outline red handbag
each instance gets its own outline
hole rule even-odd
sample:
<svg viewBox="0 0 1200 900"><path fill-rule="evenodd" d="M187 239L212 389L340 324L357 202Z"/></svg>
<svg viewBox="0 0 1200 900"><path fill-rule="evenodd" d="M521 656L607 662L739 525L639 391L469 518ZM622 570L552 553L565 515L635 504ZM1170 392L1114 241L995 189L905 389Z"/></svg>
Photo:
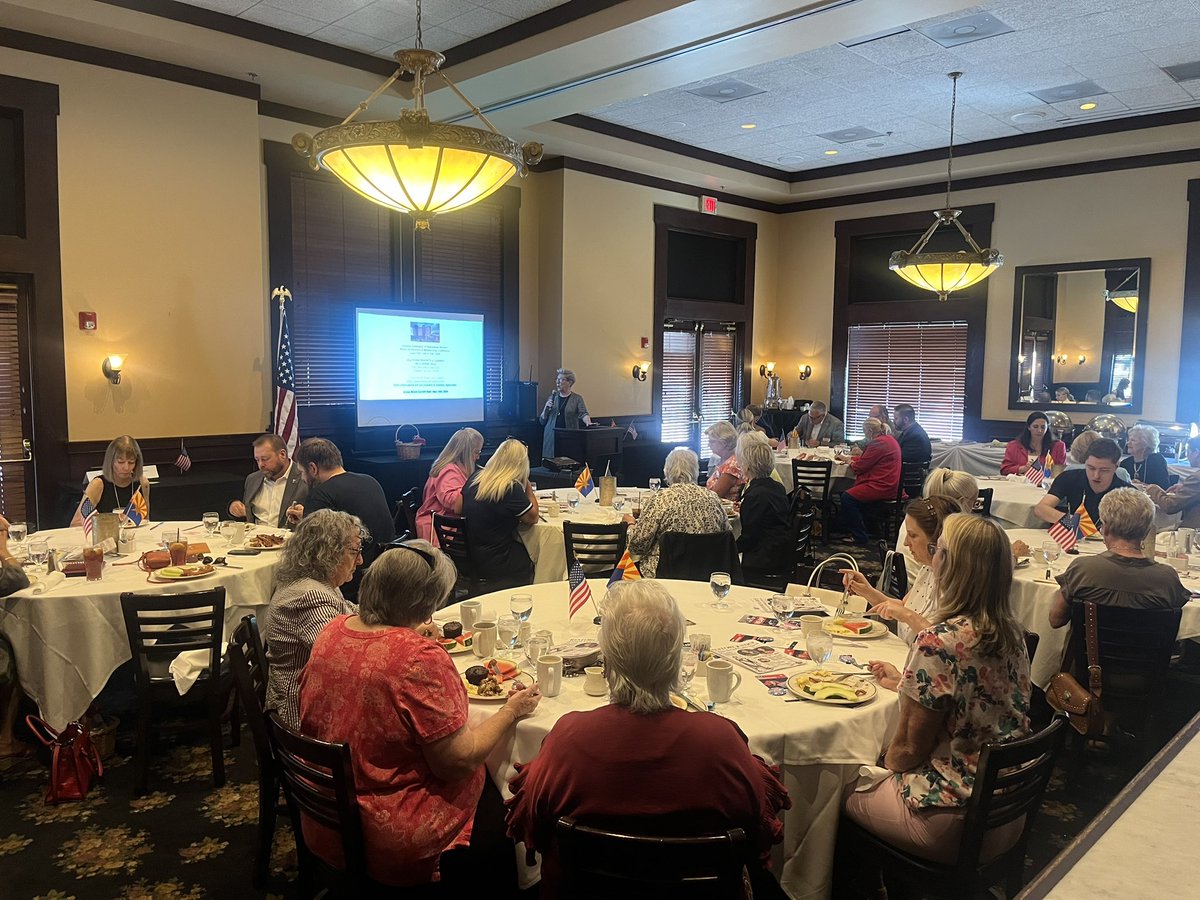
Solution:
<svg viewBox="0 0 1200 900"><path fill-rule="evenodd" d="M103 779L103 766L98 752L91 739L88 727L83 721L70 722L61 732L56 731L43 720L30 714L26 719L29 728L40 741L52 750L50 781L44 801L48 805L66 801L85 799L94 779Z"/></svg>

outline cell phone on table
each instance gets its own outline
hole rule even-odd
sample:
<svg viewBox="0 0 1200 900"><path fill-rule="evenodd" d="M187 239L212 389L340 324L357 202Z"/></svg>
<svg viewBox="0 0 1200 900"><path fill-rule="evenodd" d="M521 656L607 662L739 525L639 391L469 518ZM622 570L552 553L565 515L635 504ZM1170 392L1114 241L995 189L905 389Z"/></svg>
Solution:
<svg viewBox="0 0 1200 900"><path fill-rule="evenodd" d="M228 550L226 555L241 555L250 556L257 555L261 552L259 549L245 548L234 548Z"/></svg>

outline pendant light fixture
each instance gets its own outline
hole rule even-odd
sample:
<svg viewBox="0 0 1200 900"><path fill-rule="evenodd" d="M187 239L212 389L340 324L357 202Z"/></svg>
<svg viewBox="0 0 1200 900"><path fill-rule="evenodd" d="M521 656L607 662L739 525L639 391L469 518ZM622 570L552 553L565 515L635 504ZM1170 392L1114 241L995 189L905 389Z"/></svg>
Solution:
<svg viewBox="0 0 1200 900"><path fill-rule="evenodd" d="M1106 301L1111 302L1120 309L1130 313L1136 314L1138 309L1138 291L1136 285L1130 289L1127 285L1140 273L1135 268L1118 286L1115 290L1105 290L1104 294Z"/></svg>
<svg viewBox="0 0 1200 900"><path fill-rule="evenodd" d="M365 199L412 215L418 230L429 230L431 217L475 204L503 186L514 174L527 175L527 167L540 161L543 146L535 141L520 145L504 136L440 69L446 59L441 53L423 48L421 0L416 0L416 47L394 53L399 69L340 123L311 135L302 132L293 137L293 147L316 171L324 167ZM438 75L488 129L431 122L424 104L425 80ZM412 74L414 108L402 110L397 120L358 122L354 119L405 74Z"/></svg>
<svg viewBox="0 0 1200 900"><path fill-rule="evenodd" d="M963 210L950 208L957 86L961 72L950 72L953 88L950 124L950 141L948 153L945 208L934 211L935 221L909 251L897 251L890 256L889 268L912 285L935 292L941 301L947 300L950 293L973 285L984 279L1004 263L1000 251L993 249L981 249L958 219ZM922 252L930 239L939 226L952 224L958 230L970 249L945 252Z"/></svg>

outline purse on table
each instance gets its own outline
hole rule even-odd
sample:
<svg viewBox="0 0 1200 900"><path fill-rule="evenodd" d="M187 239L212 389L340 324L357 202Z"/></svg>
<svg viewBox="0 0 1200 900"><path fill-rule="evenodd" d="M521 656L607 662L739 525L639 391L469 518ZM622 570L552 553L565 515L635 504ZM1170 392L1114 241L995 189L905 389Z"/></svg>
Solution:
<svg viewBox="0 0 1200 900"><path fill-rule="evenodd" d="M1053 709L1065 713L1072 728L1082 735L1092 738L1104 735L1105 718L1101 701L1102 688L1099 655L1097 612L1096 603L1085 603L1086 646L1089 688L1084 688L1070 671L1062 671L1052 677L1046 689L1046 700Z"/></svg>
<svg viewBox="0 0 1200 900"><path fill-rule="evenodd" d="M86 724L82 721L72 721L59 733L40 718L30 715L26 719L29 728L40 741L51 749L52 755L49 783L44 802L49 805L65 801L85 799L93 780L103 778L103 765Z"/></svg>

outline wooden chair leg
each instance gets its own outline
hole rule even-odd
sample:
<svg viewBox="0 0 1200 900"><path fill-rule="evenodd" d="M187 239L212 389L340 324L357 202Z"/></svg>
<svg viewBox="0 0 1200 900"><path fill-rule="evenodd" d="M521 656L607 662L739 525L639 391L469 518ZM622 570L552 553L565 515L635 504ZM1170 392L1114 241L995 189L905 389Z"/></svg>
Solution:
<svg viewBox="0 0 1200 900"><path fill-rule="evenodd" d="M269 867L277 816L279 787L275 778L268 773L260 773L259 816L257 835L257 847L252 879L253 886L260 890L264 888L269 877Z"/></svg>
<svg viewBox="0 0 1200 900"><path fill-rule="evenodd" d="M135 758L135 779L134 792L136 796L143 796L147 791L150 744L152 739L151 718L151 707L148 698L143 698L140 703L136 737Z"/></svg>
<svg viewBox="0 0 1200 900"><path fill-rule="evenodd" d="M209 719L210 745L212 761L214 784L216 788L223 787L226 782L223 757L223 737L221 727L221 722L223 707L220 693L213 687L209 697Z"/></svg>

